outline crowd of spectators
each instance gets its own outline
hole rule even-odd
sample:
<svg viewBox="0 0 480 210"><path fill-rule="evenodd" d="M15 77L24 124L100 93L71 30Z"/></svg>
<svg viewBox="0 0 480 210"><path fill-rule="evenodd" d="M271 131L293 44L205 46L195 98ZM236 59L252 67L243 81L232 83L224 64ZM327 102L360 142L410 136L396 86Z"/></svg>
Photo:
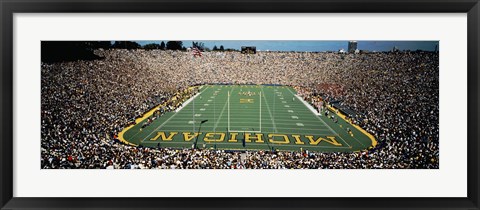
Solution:
<svg viewBox="0 0 480 210"><path fill-rule="evenodd" d="M99 60L66 62L41 65L42 86L41 91L41 167L45 169L56 168L241 168L439 168L439 61L438 52L411 52L352 54L295 52L258 52L254 55L245 55L238 52L204 52L201 57L193 57L192 53L179 51L110 49L95 51L97 55L105 58ZM156 148L135 147L116 142L113 137L135 119L160 104L168 103L159 110L160 114L174 110L197 91L188 87L207 83L248 84L278 84L295 86L299 95L317 107L335 101L356 112L348 117L373 135L379 142L378 146L365 151L350 153L323 153L303 151L251 151L247 152L197 149Z"/></svg>

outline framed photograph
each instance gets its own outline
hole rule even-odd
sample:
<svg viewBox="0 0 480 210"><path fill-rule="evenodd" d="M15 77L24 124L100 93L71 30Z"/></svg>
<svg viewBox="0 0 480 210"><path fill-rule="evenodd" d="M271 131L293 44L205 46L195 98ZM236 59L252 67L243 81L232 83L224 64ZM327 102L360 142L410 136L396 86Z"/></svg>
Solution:
<svg viewBox="0 0 480 210"><path fill-rule="evenodd" d="M1 209L118 209L268 209L277 208L300 209L366 209L377 208L408 209L478 209L478 46L478 1L351 1L228 1L116 1L72 2L42 1L2 1L2 84L1 197Z"/></svg>

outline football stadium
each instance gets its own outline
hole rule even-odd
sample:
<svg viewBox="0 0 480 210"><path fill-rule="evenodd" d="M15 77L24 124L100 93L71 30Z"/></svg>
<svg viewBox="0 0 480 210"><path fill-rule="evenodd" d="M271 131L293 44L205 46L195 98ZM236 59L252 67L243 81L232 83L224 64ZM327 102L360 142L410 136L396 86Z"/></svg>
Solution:
<svg viewBox="0 0 480 210"><path fill-rule="evenodd" d="M332 46L345 46L346 50L314 48L331 43L323 41L307 42L316 50L308 51L294 47L307 45L298 41L256 41L217 41L220 46L206 42L179 41L151 42L113 41L42 41L41 85L41 169L439 169L439 61L438 42L376 42L336 41ZM283 46L277 50L265 50L265 46ZM390 46L392 49L381 49L377 46Z"/></svg>

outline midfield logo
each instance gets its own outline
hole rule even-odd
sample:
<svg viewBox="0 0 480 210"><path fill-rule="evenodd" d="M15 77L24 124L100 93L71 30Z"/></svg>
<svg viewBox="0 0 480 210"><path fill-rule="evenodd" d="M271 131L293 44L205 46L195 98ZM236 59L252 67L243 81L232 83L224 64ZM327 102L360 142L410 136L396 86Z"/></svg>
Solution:
<svg viewBox="0 0 480 210"><path fill-rule="evenodd" d="M240 99L240 103L254 103L254 99Z"/></svg>

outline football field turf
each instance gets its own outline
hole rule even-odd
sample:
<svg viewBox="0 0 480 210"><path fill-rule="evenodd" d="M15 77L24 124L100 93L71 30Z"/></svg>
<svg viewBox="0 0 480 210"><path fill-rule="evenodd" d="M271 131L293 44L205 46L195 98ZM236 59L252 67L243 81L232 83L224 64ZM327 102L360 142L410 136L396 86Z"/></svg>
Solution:
<svg viewBox="0 0 480 210"><path fill-rule="evenodd" d="M324 114L320 115L309 105L298 96L293 88L286 86L247 85L205 85L199 88L199 93L185 102L184 106L173 112L169 112L154 120L150 125L141 129L143 121L124 129L119 135L120 140L128 142L134 145L142 145L148 147L190 148L194 147L231 150L285 150L296 151L305 150L325 152L348 151L357 151L366 149L376 144L375 138L362 129L345 121L342 114L336 115L334 110L330 110L330 115L334 114L339 122L335 122Z"/></svg>

